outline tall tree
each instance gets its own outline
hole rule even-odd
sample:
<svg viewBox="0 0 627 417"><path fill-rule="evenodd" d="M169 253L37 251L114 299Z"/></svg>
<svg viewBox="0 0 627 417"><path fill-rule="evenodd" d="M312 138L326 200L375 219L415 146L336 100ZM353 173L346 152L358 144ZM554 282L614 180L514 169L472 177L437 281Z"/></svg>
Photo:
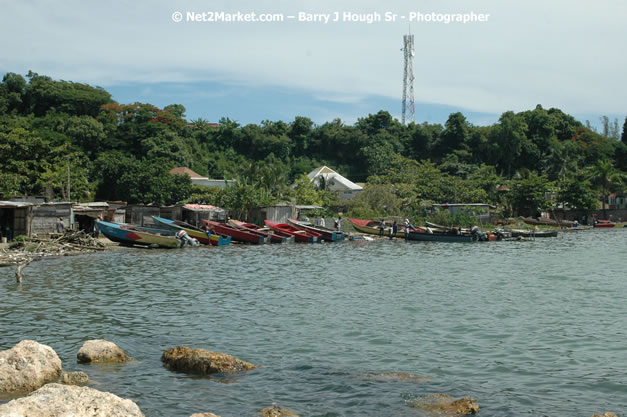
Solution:
<svg viewBox="0 0 627 417"><path fill-rule="evenodd" d="M605 212L606 209L606 202L611 192L612 192L622 185L624 181L624 175L614 167L610 160L598 160L597 163L589 168L586 176L593 186L595 186L602 199L602 207Z"/></svg>
<svg viewBox="0 0 627 417"><path fill-rule="evenodd" d="M621 139L623 143L627 145L627 118L626 116L623 126L622 135Z"/></svg>

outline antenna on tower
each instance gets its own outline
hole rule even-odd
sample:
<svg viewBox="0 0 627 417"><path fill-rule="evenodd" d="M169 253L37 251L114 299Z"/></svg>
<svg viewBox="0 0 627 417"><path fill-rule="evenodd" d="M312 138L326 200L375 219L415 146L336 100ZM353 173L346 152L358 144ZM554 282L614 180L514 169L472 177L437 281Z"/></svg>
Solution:
<svg viewBox="0 0 627 417"><path fill-rule="evenodd" d="M403 36L404 42L403 53L404 51L404 67L403 84L402 107L402 124L406 124L407 100L409 94L409 122L415 122L414 95L414 84L413 63L413 59L415 54L414 47L414 35L409 34Z"/></svg>

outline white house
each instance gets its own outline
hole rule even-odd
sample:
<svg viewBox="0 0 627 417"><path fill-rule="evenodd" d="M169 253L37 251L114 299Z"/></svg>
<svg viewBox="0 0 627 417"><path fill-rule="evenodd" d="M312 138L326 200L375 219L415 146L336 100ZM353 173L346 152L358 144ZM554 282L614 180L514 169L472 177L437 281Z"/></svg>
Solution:
<svg viewBox="0 0 627 417"><path fill-rule="evenodd" d="M186 174L190 176L193 185L199 185L204 186L219 187L223 188L227 185L231 186L235 184L235 180L214 179L210 179L202 176L196 173L190 169L185 167L175 167L168 172L171 174L180 175L184 175Z"/></svg>
<svg viewBox="0 0 627 417"><path fill-rule="evenodd" d="M363 188L344 177L327 166L324 166L311 171L307 176L312 183L313 181L318 188L323 184L328 190L336 192L340 200L353 200L363 189Z"/></svg>

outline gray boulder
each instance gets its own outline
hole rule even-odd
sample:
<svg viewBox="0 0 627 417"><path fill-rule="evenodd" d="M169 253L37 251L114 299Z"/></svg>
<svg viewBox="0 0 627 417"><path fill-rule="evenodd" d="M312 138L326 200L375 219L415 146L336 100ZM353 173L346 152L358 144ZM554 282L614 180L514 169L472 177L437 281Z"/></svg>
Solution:
<svg viewBox="0 0 627 417"><path fill-rule="evenodd" d="M85 385L89 383L89 379L88 375L84 372L80 371L74 372L63 372L61 377L60 382L67 385Z"/></svg>
<svg viewBox="0 0 627 417"><path fill-rule="evenodd" d="M77 357L78 361L82 363L116 363L128 361L132 359L121 349L115 343L100 339L95 340L89 340L85 342L78 352Z"/></svg>
<svg viewBox="0 0 627 417"><path fill-rule="evenodd" d="M258 413L264 417L299 417L299 415L289 409L283 408L275 404L272 405L263 409Z"/></svg>
<svg viewBox="0 0 627 417"><path fill-rule="evenodd" d="M475 414L479 412L479 407L477 403L473 398L467 397L455 400L450 396L446 394L431 394L408 402L409 405L422 410L431 416L445 417L446 416L462 416L470 414Z"/></svg>
<svg viewBox="0 0 627 417"><path fill-rule="evenodd" d="M256 368L256 366L227 354L201 349L193 349L183 346L179 346L164 351L161 359L169 370L188 373L204 375L227 372L230 373L248 370Z"/></svg>
<svg viewBox="0 0 627 417"><path fill-rule="evenodd" d="M27 392L35 390L47 383L57 380L62 372L62 362L54 350L50 347L31 340L25 340L20 342L11 349L0 352L0 392L24 391Z"/></svg>
<svg viewBox="0 0 627 417"><path fill-rule="evenodd" d="M113 394L99 391L91 388L51 383L39 389L28 396L14 400L0 406L0 416L21 417L57 417L61 416L82 417L145 417L139 408L132 400L122 399Z"/></svg>

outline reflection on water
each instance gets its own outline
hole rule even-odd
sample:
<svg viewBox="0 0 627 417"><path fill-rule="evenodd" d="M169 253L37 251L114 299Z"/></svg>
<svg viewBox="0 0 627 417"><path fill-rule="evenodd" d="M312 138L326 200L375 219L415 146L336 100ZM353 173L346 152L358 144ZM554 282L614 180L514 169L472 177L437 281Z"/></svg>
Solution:
<svg viewBox="0 0 627 417"><path fill-rule="evenodd" d="M195 412L213 412L223 417L252 415L273 402L308 416L417 416L405 402L427 394L439 392L476 398L484 416L589 416L598 412L627 410L627 354L624 321L627 312L624 256L627 230L575 232L533 242L499 242L468 244L393 241L359 242L313 245L274 245L187 249L182 251L138 250L47 260L31 264L24 270L25 280L19 288L10 268L1 269L0 349L8 349L21 340L30 338L49 345L60 355L66 370L82 370L89 374L92 387L134 400L147 416L188 416ZM159 359L164 349L180 345L226 352L262 367L242 375L204 378L166 371ZM135 359L124 366L78 365L75 354L85 340L97 338L114 341ZM366 377L400 371L427 378L431 381Z"/></svg>

